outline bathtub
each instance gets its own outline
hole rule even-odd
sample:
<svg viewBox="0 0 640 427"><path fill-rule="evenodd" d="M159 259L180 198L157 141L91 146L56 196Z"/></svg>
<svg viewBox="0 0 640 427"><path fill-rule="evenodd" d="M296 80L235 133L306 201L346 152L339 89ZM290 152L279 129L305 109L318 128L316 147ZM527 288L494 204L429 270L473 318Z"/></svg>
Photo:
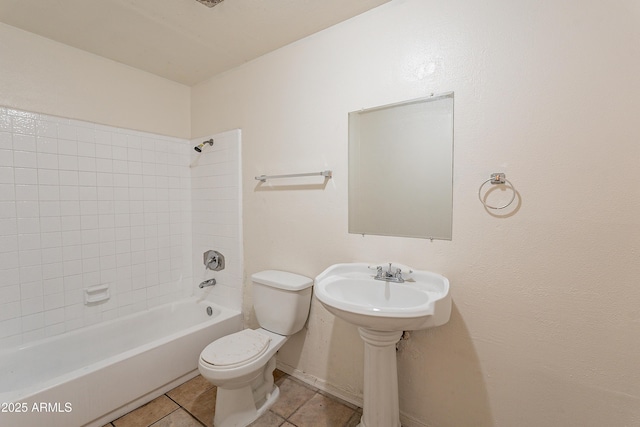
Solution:
<svg viewBox="0 0 640 427"><path fill-rule="evenodd" d="M194 298L190 298L103 323L80 329L10 349L0 350L0 426L24 427L43 426L54 427L87 426L101 426L162 394L185 381L197 375L198 357L203 348L215 339L242 329L242 313ZM212 315L207 314L207 307L211 307Z"/></svg>

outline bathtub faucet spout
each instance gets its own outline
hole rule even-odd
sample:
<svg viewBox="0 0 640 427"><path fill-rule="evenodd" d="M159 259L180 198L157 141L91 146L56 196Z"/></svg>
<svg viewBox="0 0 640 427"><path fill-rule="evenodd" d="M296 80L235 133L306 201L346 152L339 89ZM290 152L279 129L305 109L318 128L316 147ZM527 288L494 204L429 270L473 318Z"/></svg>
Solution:
<svg viewBox="0 0 640 427"><path fill-rule="evenodd" d="M200 283L199 288L202 288L212 286L216 284L216 279L214 278L203 281L204 282Z"/></svg>

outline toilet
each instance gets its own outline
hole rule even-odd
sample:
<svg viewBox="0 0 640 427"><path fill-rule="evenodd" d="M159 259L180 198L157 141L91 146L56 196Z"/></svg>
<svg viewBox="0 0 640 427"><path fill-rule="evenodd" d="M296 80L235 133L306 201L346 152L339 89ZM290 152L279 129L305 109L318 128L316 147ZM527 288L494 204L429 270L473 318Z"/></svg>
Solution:
<svg viewBox="0 0 640 427"><path fill-rule="evenodd" d="M208 345L200 355L198 366L201 375L217 387L217 391L214 423L214 427L245 427L262 415L274 404L279 395L279 388L274 384L273 373L276 365L275 354L289 337L302 329L308 317L311 299L313 279L292 273L274 270L269 270L252 274L254 308L260 329L247 329L221 338Z"/></svg>

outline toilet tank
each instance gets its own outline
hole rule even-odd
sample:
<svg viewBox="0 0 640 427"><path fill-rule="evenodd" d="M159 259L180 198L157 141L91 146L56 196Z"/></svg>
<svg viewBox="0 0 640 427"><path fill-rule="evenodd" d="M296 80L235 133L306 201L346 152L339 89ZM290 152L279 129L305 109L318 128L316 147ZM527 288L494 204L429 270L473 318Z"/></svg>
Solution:
<svg viewBox="0 0 640 427"><path fill-rule="evenodd" d="M313 279L293 273L275 270L268 270L252 274L254 308L258 322L262 328L281 335L291 335L301 330L306 322L309 313L312 291Z"/></svg>

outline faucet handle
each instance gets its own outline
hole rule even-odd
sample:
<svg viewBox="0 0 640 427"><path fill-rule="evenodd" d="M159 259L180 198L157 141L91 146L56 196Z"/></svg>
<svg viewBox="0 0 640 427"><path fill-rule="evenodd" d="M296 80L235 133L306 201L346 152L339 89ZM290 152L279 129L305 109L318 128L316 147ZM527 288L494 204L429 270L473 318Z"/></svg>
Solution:
<svg viewBox="0 0 640 427"><path fill-rule="evenodd" d="M219 252L214 250L209 250L203 253L203 261L206 268L215 271L219 271L225 269L225 259L223 255Z"/></svg>
<svg viewBox="0 0 640 427"><path fill-rule="evenodd" d="M383 267L380 265L376 265L378 266L368 266L369 269L375 269L376 271L376 275L375 277L379 278L383 276Z"/></svg>

